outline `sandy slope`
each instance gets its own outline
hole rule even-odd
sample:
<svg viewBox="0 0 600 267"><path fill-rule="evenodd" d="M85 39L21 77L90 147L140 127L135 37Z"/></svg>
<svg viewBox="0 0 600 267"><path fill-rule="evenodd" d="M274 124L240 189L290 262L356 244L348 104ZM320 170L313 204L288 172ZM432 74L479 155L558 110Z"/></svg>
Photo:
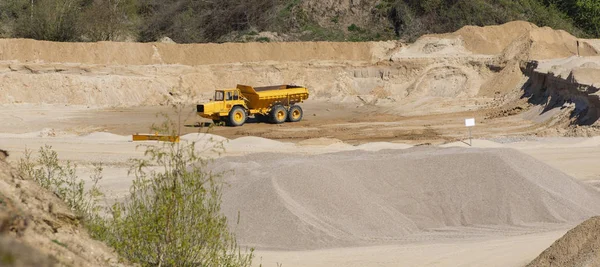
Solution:
<svg viewBox="0 0 600 267"><path fill-rule="evenodd" d="M35 181L23 179L16 170L6 162L4 158L0 156L0 266L123 266L115 253L102 242L92 239L83 227L75 214L53 193L40 187Z"/></svg>
<svg viewBox="0 0 600 267"><path fill-rule="evenodd" d="M528 267L539 266L575 266L590 267L600 265L600 217L594 217L584 222L568 232L554 243L538 257L529 264Z"/></svg>

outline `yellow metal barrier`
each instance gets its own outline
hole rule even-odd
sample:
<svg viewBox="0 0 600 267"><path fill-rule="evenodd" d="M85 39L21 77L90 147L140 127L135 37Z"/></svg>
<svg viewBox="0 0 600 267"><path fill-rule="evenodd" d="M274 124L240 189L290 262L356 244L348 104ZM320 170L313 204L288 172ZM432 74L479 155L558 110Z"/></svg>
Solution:
<svg viewBox="0 0 600 267"><path fill-rule="evenodd" d="M157 133L153 134L134 134L132 137L133 141L156 141L173 142L177 143L181 140L179 136L161 135Z"/></svg>

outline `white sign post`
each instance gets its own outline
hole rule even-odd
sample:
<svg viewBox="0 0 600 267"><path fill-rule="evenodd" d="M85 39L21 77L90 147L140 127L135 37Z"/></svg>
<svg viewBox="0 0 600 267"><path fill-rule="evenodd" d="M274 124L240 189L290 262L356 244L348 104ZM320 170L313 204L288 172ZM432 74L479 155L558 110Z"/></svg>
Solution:
<svg viewBox="0 0 600 267"><path fill-rule="evenodd" d="M475 119L473 118L469 118L471 119L465 119L465 124L469 131L469 145L472 146L472 135L471 130L475 125Z"/></svg>

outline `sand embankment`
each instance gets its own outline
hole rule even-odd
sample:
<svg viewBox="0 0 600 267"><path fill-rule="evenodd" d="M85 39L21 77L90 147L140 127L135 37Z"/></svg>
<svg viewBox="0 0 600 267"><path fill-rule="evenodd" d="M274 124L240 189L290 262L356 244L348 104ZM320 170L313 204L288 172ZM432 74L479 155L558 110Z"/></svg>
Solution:
<svg viewBox="0 0 600 267"><path fill-rule="evenodd" d="M137 43L100 42L96 43L60 43L19 39L0 39L0 104L21 104L19 103L126 107L160 105L174 95L192 104L207 100L214 89L234 87L238 84L264 85L285 83L304 85L311 91L311 99L317 99L373 105L401 106L418 101L432 103L443 101L461 101L452 110L469 110L463 105L482 107L499 97L519 91L525 79L518 67L520 62L532 59L556 58L577 54L576 38L564 32L536 26L526 22L513 22L502 25L486 27L467 27L450 34L424 36L413 44L407 45L395 41L355 43L315 42L195 44ZM596 54L596 49L584 44L579 50L586 55ZM176 87L187 89L196 96L178 92ZM423 112L432 110L424 107Z"/></svg>
<svg viewBox="0 0 600 267"><path fill-rule="evenodd" d="M540 266L548 266L563 267L572 266L591 267L600 265L600 217L594 217L584 222L580 225L571 230L556 242L528 265L528 267Z"/></svg>

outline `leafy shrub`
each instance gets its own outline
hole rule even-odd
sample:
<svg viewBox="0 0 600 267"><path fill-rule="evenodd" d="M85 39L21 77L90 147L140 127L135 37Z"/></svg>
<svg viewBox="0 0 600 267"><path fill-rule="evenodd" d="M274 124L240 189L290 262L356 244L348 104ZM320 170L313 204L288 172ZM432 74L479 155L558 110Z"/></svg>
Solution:
<svg viewBox="0 0 600 267"><path fill-rule="evenodd" d="M103 196L99 189L98 183L102 178L102 166L95 163L93 173L90 178L93 183L90 190L85 190L85 182L78 177L76 173L77 165L68 161L63 164L60 163L57 152L53 150L51 146L47 145L38 150L39 158L33 159L31 150L26 150L23 158L18 161L18 170L23 176L36 182L42 187L52 192L67 204L77 215L86 220L97 217L100 210L98 203L99 198Z"/></svg>
<svg viewBox="0 0 600 267"><path fill-rule="evenodd" d="M146 157L130 160L130 172L135 178L125 201L116 203L107 209L109 216L101 216L97 199L103 195L96 185L102 177L102 166L95 166L95 171L91 178L94 183L90 191L83 190L85 183L76 176L76 165L69 162L61 164L57 153L48 146L40 148L38 158L34 159L30 151L26 151L24 158L19 161L18 166L23 176L31 178L43 187L55 193L75 211L83 216L84 224L94 238L104 241L111 246L127 261L145 266L250 266L253 258L253 249L243 251L237 244L234 234L229 231L227 219L221 212L221 197L224 184L221 174L208 171L206 167L211 158L201 156L206 152L220 153L223 148L222 143L206 140L208 145L194 142L186 143L162 143L143 145ZM154 129L159 132L174 135L179 135L183 119L181 115L183 108L179 106L177 121L173 120L167 116L165 121Z"/></svg>
<svg viewBox="0 0 600 267"><path fill-rule="evenodd" d="M359 31L361 30L360 27L356 26L358 25L352 24L349 26L348 27L348 31L352 32L353 31Z"/></svg>
<svg viewBox="0 0 600 267"><path fill-rule="evenodd" d="M111 210L112 217L107 225L111 232L106 241L122 255L131 261L146 266L249 266L252 259L252 250L247 254L242 252L236 243L234 235L229 232L226 217L220 213L223 184L220 180L220 175L206 170L208 159L201 156L196 149L196 142L186 143L164 143L160 145L145 145L146 159L132 159L130 173L136 176L126 201L114 205ZM163 133L177 134L168 127L174 123L169 120L162 124ZM220 146L216 145L210 149L218 150Z"/></svg>
<svg viewBox="0 0 600 267"><path fill-rule="evenodd" d="M270 42L270 38L266 37L260 37L255 40L258 42Z"/></svg>

